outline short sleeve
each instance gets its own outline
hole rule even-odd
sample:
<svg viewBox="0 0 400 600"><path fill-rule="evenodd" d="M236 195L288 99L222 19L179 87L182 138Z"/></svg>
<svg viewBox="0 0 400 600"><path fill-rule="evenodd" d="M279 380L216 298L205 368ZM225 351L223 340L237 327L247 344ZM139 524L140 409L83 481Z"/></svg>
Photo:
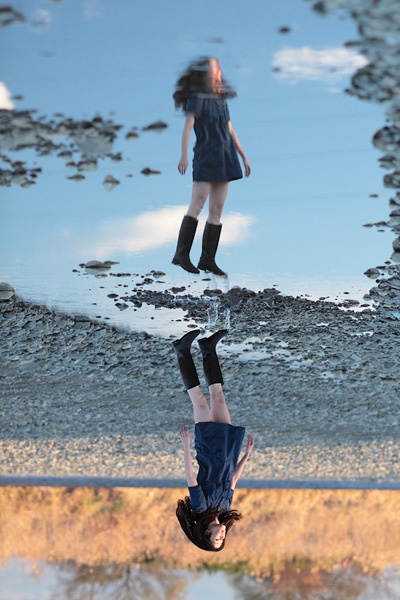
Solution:
<svg viewBox="0 0 400 600"><path fill-rule="evenodd" d="M192 114L196 117L199 116L201 108L201 100L197 98L189 98L187 101L186 108L185 110L186 114Z"/></svg>
<svg viewBox="0 0 400 600"><path fill-rule="evenodd" d="M189 487L190 500L193 512L197 513L201 513L207 510L208 508L204 494L202 489L200 485Z"/></svg>

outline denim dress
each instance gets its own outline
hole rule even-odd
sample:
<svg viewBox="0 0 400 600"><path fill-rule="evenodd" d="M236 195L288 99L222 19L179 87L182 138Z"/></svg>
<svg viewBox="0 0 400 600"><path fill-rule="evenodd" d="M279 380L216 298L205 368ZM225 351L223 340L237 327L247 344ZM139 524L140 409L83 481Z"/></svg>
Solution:
<svg viewBox="0 0 400 600"><path fill-rule="evenodd" d="M193 511L198 514L203 512L212 507L217 507L222 512L230 510L233 496L232 479L236 469L245 433L245 428L224 423L208 422L200 422L195 425L195 441L196 457L199 467L197 478L197 485L188 487Z"/></svg>
<svg viewBox="0 0 400 600"><path fill-rule="evenodd" d="M230 119L228 107L226 101L220 96L207 96L187 99L186 114L191 114L195 116L194 130L196 137L196 142L194 147L193 170L193 182L226 182L242 178L243 176L233 138L227 125Z"/></svg>

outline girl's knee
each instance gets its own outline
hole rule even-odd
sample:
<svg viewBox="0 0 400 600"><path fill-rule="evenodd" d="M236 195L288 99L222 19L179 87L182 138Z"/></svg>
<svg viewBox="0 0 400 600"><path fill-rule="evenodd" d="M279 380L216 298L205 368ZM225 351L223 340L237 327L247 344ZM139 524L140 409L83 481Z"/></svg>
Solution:
<svg viewBox="0 0 400 600"><path fill-rule="evenodd" d="M225 398L222 389L213 389L215 390L210 390L210 396L213 403L224 404L226 404Z"/></svg>
<svg viewBox="0 0 400 600"><path fill-rule="evenodd" d="M215 225L219 225L220 223L220 219L222 214L222 210L220 211L213 210L209 210L208 216L207 219L208 222Z"/></svg>
<svg viewBox="0 0 400 600"><path fill-rule="evenodd" d="M206 201L206 198L202 199L192 199L187 214L196 218L197 218L200 213L202 210Z"/></svg>
<svg viewBox="0 0 400 600"><path fill-rule="evenodd" d="M193 390L189 390L189 395L192 402L198 406L202 406L203 407L208 406L208 404L206 398L200 389L201 388L193 388Z"/></svg>

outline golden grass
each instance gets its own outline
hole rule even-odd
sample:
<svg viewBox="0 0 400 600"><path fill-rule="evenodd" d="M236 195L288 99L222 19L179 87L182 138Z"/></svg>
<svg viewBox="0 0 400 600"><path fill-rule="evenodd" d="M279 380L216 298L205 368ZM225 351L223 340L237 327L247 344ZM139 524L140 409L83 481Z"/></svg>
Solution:
<svg viewBox="0 0 400 600"><path fill-rule="evenodd" d="M243 520L230 531L225 550L216 554L202 552L187 541L175 517L176 502L187 490L155 489L116 489L20 488L0 487L0 561L4 562L14 556L35 561L55 562L72 560L79 564L94 565L139 562L153 558L181 568L199 568L206 562L210 567L227 566L232 570L239 561L248 573L262 577L284 571L288 563L310 565L316 569L330 569L344 561L356 562L366 571L380 571L391 565L400 564L400 492L384 491L246 490L236 490L234 506L243 513Z"/></svg>

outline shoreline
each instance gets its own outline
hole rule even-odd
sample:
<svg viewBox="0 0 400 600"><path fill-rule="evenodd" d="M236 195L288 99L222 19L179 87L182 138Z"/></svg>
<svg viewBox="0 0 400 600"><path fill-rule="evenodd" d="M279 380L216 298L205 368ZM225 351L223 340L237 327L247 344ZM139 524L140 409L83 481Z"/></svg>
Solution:
<svg viewBox="0 0 400 600"><path fill-rule="evenodd" d="M188 487L185 479L118 478L96 477L61 477L31 476L21 477L10 475L0 475L0 487L26 487L81 488L112 489L116 488L163 489L184 489ZM337 490L362 491L380 490L385 491L400 491L400 481L350 480L277 480L267 480L247 479L243 478L238 483L235 489L246 490L318 490L333 491Z"/></svg>
<svg viewBox="0 0 400 600"><path fill-rule="evenodd" d="M385 484L400 481L400 442L399 429L400 385L397 378L400 366L398 322L369 311L349 313L329 303L282 296L274 290L273 303L268 289L260 293L234 289L218 298L219 307L228 306L231 324L230 332L220 345L221 366L226 382L224 388L233 423L246 426L256 439L255 450L243 476L243 480L294 481L370 481ZM0 302L1 365L0 381L1 417L0 440L0 473L21 477L81 477L183 479L184 474L179 429L182 424L192 425L191 407L181 383L170 341L141 332L130 332L79 316L71 317L15 298ZM189 298L184 299L188 317L207 329L207 304L204 298ZM198 351L195 347L193 353L202 380Z"/></svg>

